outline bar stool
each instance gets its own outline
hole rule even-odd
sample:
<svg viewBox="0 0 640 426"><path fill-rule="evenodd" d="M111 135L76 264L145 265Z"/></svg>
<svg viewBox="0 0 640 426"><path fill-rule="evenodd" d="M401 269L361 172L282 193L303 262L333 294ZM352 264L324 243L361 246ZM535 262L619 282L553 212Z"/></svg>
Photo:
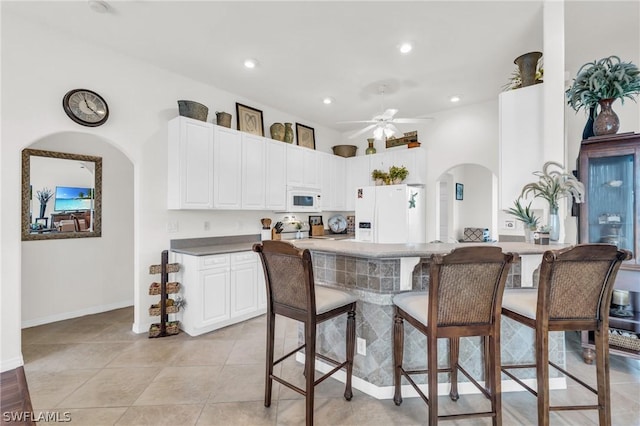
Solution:
<svg viewBox="0 0 640 426"><path fill-rule="evenodd" d="M252 249L260 255L265 275L268 301L267 308L267 334L265 396L264 405L268 408L271 404L272 385L274 380L305 396L306 414L306 425L313 425L314 403L314 387L340 369L346 368L346 384L344 396L349 402L352 398L352 374L355 345L355 320L356 298L345 292L315 285L314 280L312 260L309 250L300 251L289 243L281 241L265 241L261 244L255 244ZM346 336L346 361L340 362L326 356L316 353L316 336L317 324L343 314L347 314ZM275 314L284 316L304 323L304 344L274 362ZM305 364L304 368L305 390L296 386L273 374L274 366L305 348ZM315 380L315 361L316 357L335 366L332 370Z"/></svg>
<svg viewBox="0 0 640 426"><path fill-rule="evenodd" d="M439 419L452 419L491 416L495 426L502 423L501 409L500 352L500 313L502 297L509 268L514 258L512 253L504 254L499 247L472 246L455 249L448 255L433 255L430 259L430 275L428 292L412 292L402 293L394 297L394 323L393 340L395 404L402 404L401 380L404 376L429 407L429 425L435 425ZM453 401L458 400L457 385L457 373L459 369L491 402L491 411L438 416L437 373L449 372L452 386L450 396ZM488 385L485 389L458 363L459 337L484 336L486 343L486 353L490 359L485 362L485 380ZM403 369L404 320L410 324L427 338L427 370L407 370ZM437 338L449 338L449 368L438 368ZM417 374L427 374L428 398L420 389L411 377Z"/></svg>
<svg viewBox="0 0 640 426"><path fill-rule="evenodd" d="M606 244L583 244L560 250L545 252L541 263L538 289L508 289L503 296L502 315L535 329L535 364L517 365L503 365L500 370L537 397L538 425L549 425L549 410L574 410L597 409L599 413L599 425L611 425L609 376L608 329L610 305L614 282L622 261L631 258L631 253ZM587 384L549 360L548 331L573 331L593 331L595 335L597 390ZM597 405L550 406L549 393L549 364L597 395ZM524 368L536 368L537 392L526 385L508 370Z"/></svg>

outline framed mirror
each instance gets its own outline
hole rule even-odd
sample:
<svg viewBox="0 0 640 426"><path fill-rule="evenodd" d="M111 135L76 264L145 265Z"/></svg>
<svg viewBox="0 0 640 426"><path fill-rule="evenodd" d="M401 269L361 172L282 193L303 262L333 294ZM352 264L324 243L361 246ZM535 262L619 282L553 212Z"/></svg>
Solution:
<svg viewBox="0 0 640 426"><path fill-rule="evenodd" d="M22 241L96 237L101 237L102 173L102 157L32 149L23 149L22 154Z"/></svg>

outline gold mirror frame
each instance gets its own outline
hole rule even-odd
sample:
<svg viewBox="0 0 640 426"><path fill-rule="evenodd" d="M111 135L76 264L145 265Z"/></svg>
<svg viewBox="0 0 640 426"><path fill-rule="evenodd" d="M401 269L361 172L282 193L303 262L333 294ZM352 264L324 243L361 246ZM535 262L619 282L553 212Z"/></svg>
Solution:
<svg viewBox="0 0 640 426"><path fill-rule="evenodd" d="M22 152L22 219L21 223L22 235L22 241L47 240L58 239L81 238L101 237L102 169L102 158L93 156L84 155L32 149L24 149ZM94 196L93 231L73 232L49 232L43 233L31 232L30 227L30 201L31 197L30 170L30 162L31 156L38 156L59 159L92 162L95 164L94 180Z"/></svg>

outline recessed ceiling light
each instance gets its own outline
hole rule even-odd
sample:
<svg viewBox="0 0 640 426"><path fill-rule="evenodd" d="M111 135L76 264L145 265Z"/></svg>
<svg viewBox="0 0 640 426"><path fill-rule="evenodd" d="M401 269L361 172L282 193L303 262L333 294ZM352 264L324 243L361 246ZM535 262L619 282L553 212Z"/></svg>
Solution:
<svg viewBox="0 0 640 426"><path fill-rule="evenodd" d="M458 96L452 96L450 99L451 102L454 103L458 102L462 99Z"/></svg>
<svg viewBox="0 0 640 426"><path fill-rule="evenodd" d="M404 54L409 53L412 49L412 45L409 43L402 43L399 48L400 52Z"/></svg>
<svg viewBox="0 0 640 426"><path fill-rule="evenodd" d="M332 100L334 99L330 97L326 97L323 99L323 103L327 105L332 104L334 100Z"/></svg>
<svg viewBox="0 0 640 426"><path fill-rule="evenodd" d="M109 11L109 5L105 1L97 0L89 0L88 2L89 8L93 11L97 13L105 13Z"/></svg>
<svg viewBox="0 0 640 426"><path fill-rule="evenodd" d="M244 66L247 68L251 69L255 68L258 64L258 61L254 59L246 59L244 62Z"/></svg>

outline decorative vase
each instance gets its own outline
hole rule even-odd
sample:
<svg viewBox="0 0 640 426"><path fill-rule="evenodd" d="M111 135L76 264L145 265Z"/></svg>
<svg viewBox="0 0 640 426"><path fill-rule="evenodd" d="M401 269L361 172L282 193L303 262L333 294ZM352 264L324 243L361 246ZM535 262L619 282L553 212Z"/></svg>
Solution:
<svg viewBox="0 0 640 426"><path fill-rule="evenodd" d="M596 107L592 105L589 112L589 116L584 128L583 132L582 139L585 140L592 136L594 136L594 129L593 131L594 120L596 113Z"/></svg>
<svg viewBox="0 0 640 426"><path fill-rule="evenodd" d="M615 99L603 99L598 102L600 106L600 111L594 121L593 129L595 136L614 134L619 130L619 119L615 112L612 109L612 104Z"/></svg>
<svg viewBox="0 0 640 426"><path fill-rule="evenodd" d="M285 126L281 123L273 123L270 127L270 131L271 137L272 139L280 141L284 141L285 137Z"/></svg>
<svg viewBox="0 0 640 426"><path fill-rule="evenodd" d="M525 242L528 243L534 243L534 235L535 229L530 229L532 228L525 227Z"/></svg>
<svg viewBox="0 0 640 426"><path fill-rule="evenodd" d="M557 206L556 208L550 208L548 220L548 226L550 227L549 236L550 241L558 241L559 239L560 223Z"/></svg>
<svg viewBox="0 0 640 426"><path fill-rule="evenodd" d="M292 127L292 123L284 123L285 127L284 132L284 142L291 143L293 142L293 136L294 136Z"/></svg>
<svg viewBox="0 0 640 426"><path fill-rule="evenodd" d="M38 218L43 218L45 217L46 207L46 203L41 203L40 206L40 213Z"/></svg>
<svg viewBox="0 0 640 426"><path fill-rule="evenodd" d="M368 143L368 147L365 152L366 155L373 154L374 154L377 152L375 146L374 148L374 143L375 139L373 138L369 138L367 139Z"/></svg>
<svg viewBox="0 0 640 426"><path fill-rule="evenodd" d="M514 63L518 66L521 79L521 83L520 87L524 87L539 83L539 81L536 81L536 77L537 65L539 60L542 56L542 52L530 52L522 55L515 59Z"/></svg>

